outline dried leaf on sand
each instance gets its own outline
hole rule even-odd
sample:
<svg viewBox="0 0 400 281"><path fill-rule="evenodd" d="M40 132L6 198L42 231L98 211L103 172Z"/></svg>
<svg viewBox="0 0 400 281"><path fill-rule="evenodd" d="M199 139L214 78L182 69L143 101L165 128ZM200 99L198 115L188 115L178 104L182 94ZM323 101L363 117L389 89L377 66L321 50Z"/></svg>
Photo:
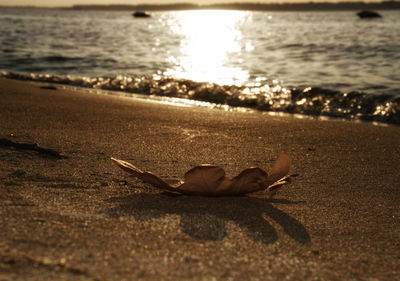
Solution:
<svg viewBox="0 0 400 281"><path fill-rule="evenodd" d="M275 162L269 175L263 170L257 167L248 168L244 170L238 175L231 179L227 178L224 169L218 166L210 165L200 165L193 168L186 172L182 181L176 180L172 183L159 177L151 172L143 172L132 164L122 160L110 158L115 164L127 172L132 174L140 180L164 191L178 193L193 195L220 196L238 195L256 192L266 190L270 196L274 195L277 189L290 180L290 176L287 176L291 163L290 157L286 154L281 154Z"/></svg>

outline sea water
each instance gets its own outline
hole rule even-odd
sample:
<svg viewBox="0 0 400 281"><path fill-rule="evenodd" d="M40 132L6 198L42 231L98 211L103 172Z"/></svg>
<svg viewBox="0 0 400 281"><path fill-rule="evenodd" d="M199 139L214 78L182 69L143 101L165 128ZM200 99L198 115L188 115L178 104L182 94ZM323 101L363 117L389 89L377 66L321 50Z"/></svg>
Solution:
<svg viewBox="0 0 400 281"><path fill-rule="evenodd" d="M92 88L114 90L153 96L162 96L203 101L225 106L251 108L257 110L306 114L317 116L326 116L400 124L400 11L381 11L382 18L370 20L359 19L355 11L271 12L216 10L204 10L153 12L150 18L133 18L130 11L83 11L68 9L52 9L0 8L0 66L1 76L11 78L59 83Z"/></svg>

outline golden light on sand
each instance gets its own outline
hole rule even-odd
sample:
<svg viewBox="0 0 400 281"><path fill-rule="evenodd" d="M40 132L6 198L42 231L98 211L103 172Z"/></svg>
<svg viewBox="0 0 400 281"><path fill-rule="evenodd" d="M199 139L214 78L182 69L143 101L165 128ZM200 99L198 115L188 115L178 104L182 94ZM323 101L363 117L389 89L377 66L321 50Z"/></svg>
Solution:
<svg viewBox="0 0 400 281"><path fill-rule="evenodd" d="M246 12L234 11L205 10L203 11L188 11L177 13L175 25L171 25L171 31L182 36L180 51L179 55L171 56L167 59L174 63L175 67L167 70L164 74L180 78L202 81L214 82L220 84L231 84L242 83L248 79L248 72L241 68L240 65L243 59L241 54L252 49L251 42L243 42L243 37L240 27L241 22L245 20L247 16Z"/></svg>

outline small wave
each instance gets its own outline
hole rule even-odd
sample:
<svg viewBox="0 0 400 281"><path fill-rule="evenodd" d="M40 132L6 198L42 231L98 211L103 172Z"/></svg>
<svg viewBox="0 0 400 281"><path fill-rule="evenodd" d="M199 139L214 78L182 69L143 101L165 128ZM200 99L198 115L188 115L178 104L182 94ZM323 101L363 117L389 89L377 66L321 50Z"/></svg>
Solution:
<svg viewBox="0 0 400 281"><path fill-rule="evenodd" d="M3 72L0 76L4 78L63 84L67 85L117 91L147 95L152 95L203 101L221 105L226 105L234 107L244 107L264 111L295 113L316 116L325 116L343 118L351 120L361 120L400 125L400 95L385 95L369 94L355 91L347 93L316 87L307 87L287 89L276 83L256 83L249 85L238 86L234 85L220 85L212 83L204 83L188 80L157 76L138 76L126 77L122 76L110 77L97 77L93 78L34 74L7 73Z"/></svg>
<svg viewBox="0 0 400 281"><path fill-rule="evenodd" d="M78 57L69 57L58 55L55 55L51 56L46 56L42 58L41 59L47 62L59 62L74 61L81 60L84 58Z"/></svg>
<svg viewBox="0 0 400 281"><path fill-rule="evenodd" d="M8 58L8 63L11 65L21 65L21 67L34 65L43 65L42 68L45 68L45 66L54 65L52 64L63 62L76 61L83 60L83 58L77 57L70 57L54 55L55 56L34 57L29 56L14 58Z"/></svg>

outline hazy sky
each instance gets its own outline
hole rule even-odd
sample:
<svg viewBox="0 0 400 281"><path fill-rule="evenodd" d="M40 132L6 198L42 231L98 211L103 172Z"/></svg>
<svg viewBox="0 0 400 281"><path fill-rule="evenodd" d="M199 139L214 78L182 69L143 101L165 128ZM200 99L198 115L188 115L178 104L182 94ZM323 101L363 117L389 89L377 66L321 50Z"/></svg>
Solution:
<svg viewBox="0 0 400 281"><path fill-rule="evenodd" d="M58 1L50 0L0 0L0 5L5 5L16 6L20 5L41 6L55 7L53 6L69 6L77 4L131 4L154 3L176 3L180 2L189 3L204 3L227 2L263 2L267 3L286 2L311 2L308 0L56 0ZM358 2L363 0L315 0L312 2L343 2L341 1L349 2L354 1ZM371 2L370 0L364 0L364 2ZM372 0L373 3L378 0Z"/></svg>

